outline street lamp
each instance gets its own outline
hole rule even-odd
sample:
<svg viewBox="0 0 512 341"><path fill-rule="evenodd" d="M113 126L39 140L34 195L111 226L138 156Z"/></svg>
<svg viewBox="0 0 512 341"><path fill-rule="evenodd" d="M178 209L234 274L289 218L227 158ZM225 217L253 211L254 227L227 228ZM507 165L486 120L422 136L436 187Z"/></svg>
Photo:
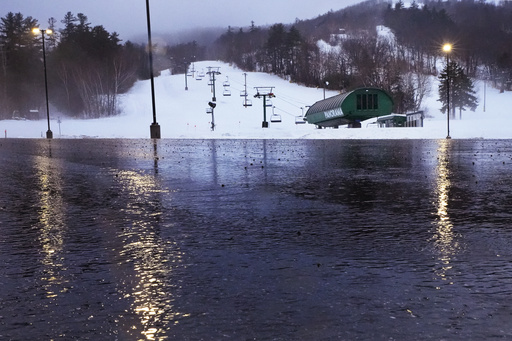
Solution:
<svg viewBox="0 0 512 341"><path fill-rule="evenodd" d="M443 45L443 50L446 54L446 69L447 75L446 74L447 103L447 135L446 139L451 139L450 134L450 126L449 122L450 110L450 76L449 69L450 71L449 60L449 53L450 53L452 49L452 45L448 43L447 43Z"/></svg>
<svg viewBox="0 0 512 341"><path fill-rule="evenodd" d="M325 81L325 86L327 86L323 88L323 99L327 98L326 97L325 90L327 89L325 89L329 84L329 82L327 81Z"/></svg>
<svg viewBox="0 0 512 341"><path fill-rule="evenodd" d="M185 89L187 92L188 88L187 78L188 76L188 64L185 60Z"/></svg>
<svg viewBox="0 0 512 341"><path fill-rule="evenodd" d="M35 28L31 31L35 34L37 34L41 33L42 37L43 60L44 71L45 87L46 99L47 119L48 129L46 133L46 135L47 139L51 139L53 138L53 134L50 128L49 104L48 90L47 73L46 61L45 40L45 34L50 35L54 32L50 29L43 30L38 28Z"/></svg>
<svg viewBox="0 0 512 341"><path fill-rule="evenodd" d="M156 120L156 109L154 77L153 66L153 57L152 52L153 48L151 34L150 9L149 0L146 0L147 27L148 35L148 45L149 57L150 79L151 89L152 103L153 121L150 127L150 137L153 139L161 139L161 134L160 126Z"/></svg>

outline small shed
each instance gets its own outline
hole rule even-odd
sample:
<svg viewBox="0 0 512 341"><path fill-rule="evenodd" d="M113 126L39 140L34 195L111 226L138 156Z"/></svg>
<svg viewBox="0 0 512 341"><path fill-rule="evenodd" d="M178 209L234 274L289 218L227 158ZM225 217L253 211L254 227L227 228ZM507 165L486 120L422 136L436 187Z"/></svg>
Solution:
<svg viewBox="0 0 512 341"><path fill-rule="evenodd" d="M357 89L352 91L328 98L317 102L310 107L306 113L305 118L308 123L314 124L320 127L332 127L337 128L338 126L347 124L351 127L361 127L358 123L367 119L391 114L393 105L393 101L390 95L382 89L376 88L366 88Z"/></svg>
<svg viewBox="0 0 512 341"><path fill-rule="evenodd" d="M406 122L406 126L409 127L423 127L424 113L423 111L418 111L406 114L407 119Z"/></svg>
<svg viewBox="0 0 512 341"><path fill-rule="evenodd" d="M406 119L407 119L406 115L400 114L392 114L390 115L382 116L377 119L377 123L380 128L384 127L388 128L391 127L404 127L406 123Z"/></svg>

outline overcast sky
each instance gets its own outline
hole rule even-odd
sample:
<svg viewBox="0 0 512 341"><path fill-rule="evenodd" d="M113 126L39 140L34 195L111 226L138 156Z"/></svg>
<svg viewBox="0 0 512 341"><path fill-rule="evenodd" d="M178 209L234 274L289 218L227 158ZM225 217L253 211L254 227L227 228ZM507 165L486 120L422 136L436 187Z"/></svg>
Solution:
<svg viewBox="0 0 512 341"><path fill-rule="evenodd" d="M179 1L163 0L150 0L151 23L153 32L174 32L196 27L206 27L249 26L252 20L258 26L277 23L293 23L296 18L303 19L310 19L327 12L331 9L335 11L360 2L363 0L260 0L256 1L240 0L183 0ZM119 33L122 40L128 40L134 37L147 32L146 9L146 0L0 0L0 16L4 17L9 12L21 12L25 17L31 16L39 21L41 28L45 26L48 18L53 17L60 23L66 13L70 11L74 14L81 13L85 14L92 26L103 25L107 31Z"/></svg>

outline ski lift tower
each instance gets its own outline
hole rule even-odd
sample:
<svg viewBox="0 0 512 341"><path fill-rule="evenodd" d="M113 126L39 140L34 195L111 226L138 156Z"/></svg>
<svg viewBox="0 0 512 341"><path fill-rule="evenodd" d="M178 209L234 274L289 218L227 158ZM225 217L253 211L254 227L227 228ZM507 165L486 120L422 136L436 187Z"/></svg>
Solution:
<svg viewBox="0 0 512 341"><path fill-rule="evenodd" d="M213 102L216 102L215 87L215 76L221 74L219 70L221 68L219 67L208 67L208 71L207 73L210 77L210 81L211 83L213 96L212 99Z"/></svg>
<svg viewBox="0 0 512 341"><path fill-rule="evenodd" d="M209 107L206 109L206 113L209 114L211 114L211 130L214 131L215 129L214 112L215 106L216 108L216 103L212 102L208 102Z"/></svg>
<svg viewBox="0 0 512 341"><path fill-rule="evenodd" d="M268 96L269 100L270 98L275 97L273 90L274 87L270 87L266 86L268 87L255 87L257 93L253 96L256 98L263 98L263 117L262 128L268 128L268 123L266 119L266 112L267 104L266 100Z"/></svg>
<svg viewBox="0 0 512 341"><path fill-rule="evenodd" d="M243 97L244 97L244 101L243 106L246 108L250 106L252 106L252 101L247 99L248 94L247 91L247 73L244 73L244 80L245 78L244 85L244 90L241 91L240 96Z"/></svg>

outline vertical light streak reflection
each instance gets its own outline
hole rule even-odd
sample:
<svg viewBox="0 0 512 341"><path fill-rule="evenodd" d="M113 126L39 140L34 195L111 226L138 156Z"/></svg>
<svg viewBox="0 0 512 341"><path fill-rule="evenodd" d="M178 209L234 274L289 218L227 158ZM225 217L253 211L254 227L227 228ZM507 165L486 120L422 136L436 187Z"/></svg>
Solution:
<svg viewBox="0 0 512 341"><path fill-rule="evenodd" d="M132 310L138 317L141 326L127 326L130 330L141 334L144 340L166 340L169 326L178 323L179 318L187 316L176 311L173 305L176 283L172 282L173 271L182 260L182 254L176 244L163 239L160 234L163 209L161 201L161 194L168 191L160 189L153 176L140 174L134 171L116 172L122 194L127 200L122 213L124 227L119 236L123 244L119 255L121 259L120 265L133 267L133 274L128 286L120 289L124 298L132 300Z"/></svg>
<svg viewBox="0 0 512 341"><path fill-rule="evenodd" d="M438 150L438 164L436 168L436 200L435 204L437 210L436 214L435 227L433 238L434 246L438 254L439 266L435 273L437 277L443 280L447 280L447 273L452 267L452 259L458 248L453 229L453 224L451 221L449 213L449 205L451 181L450 178L451 176L449 167L450 161L449 148L451 140L439 140L440 144Z"/></svg>
<svg viewBox="0 0 512 341"><path fill-rule="evenodd" d="M62 285L64 281L61 274L64 269L62 252L64 243L65 231L66 227L65 222L65 215L63 211L62 187L61 172L57 161L47 157L40 157L35 161L35 166L37 170L37 180L39 197L38 208L38 214L39 218L37 224L39 231L39 241L41 245L43 272L42 276L43 286L47 298L53 299L58 296L59 292L66 290L62 288L59 289L54 286Z"/></svg>

